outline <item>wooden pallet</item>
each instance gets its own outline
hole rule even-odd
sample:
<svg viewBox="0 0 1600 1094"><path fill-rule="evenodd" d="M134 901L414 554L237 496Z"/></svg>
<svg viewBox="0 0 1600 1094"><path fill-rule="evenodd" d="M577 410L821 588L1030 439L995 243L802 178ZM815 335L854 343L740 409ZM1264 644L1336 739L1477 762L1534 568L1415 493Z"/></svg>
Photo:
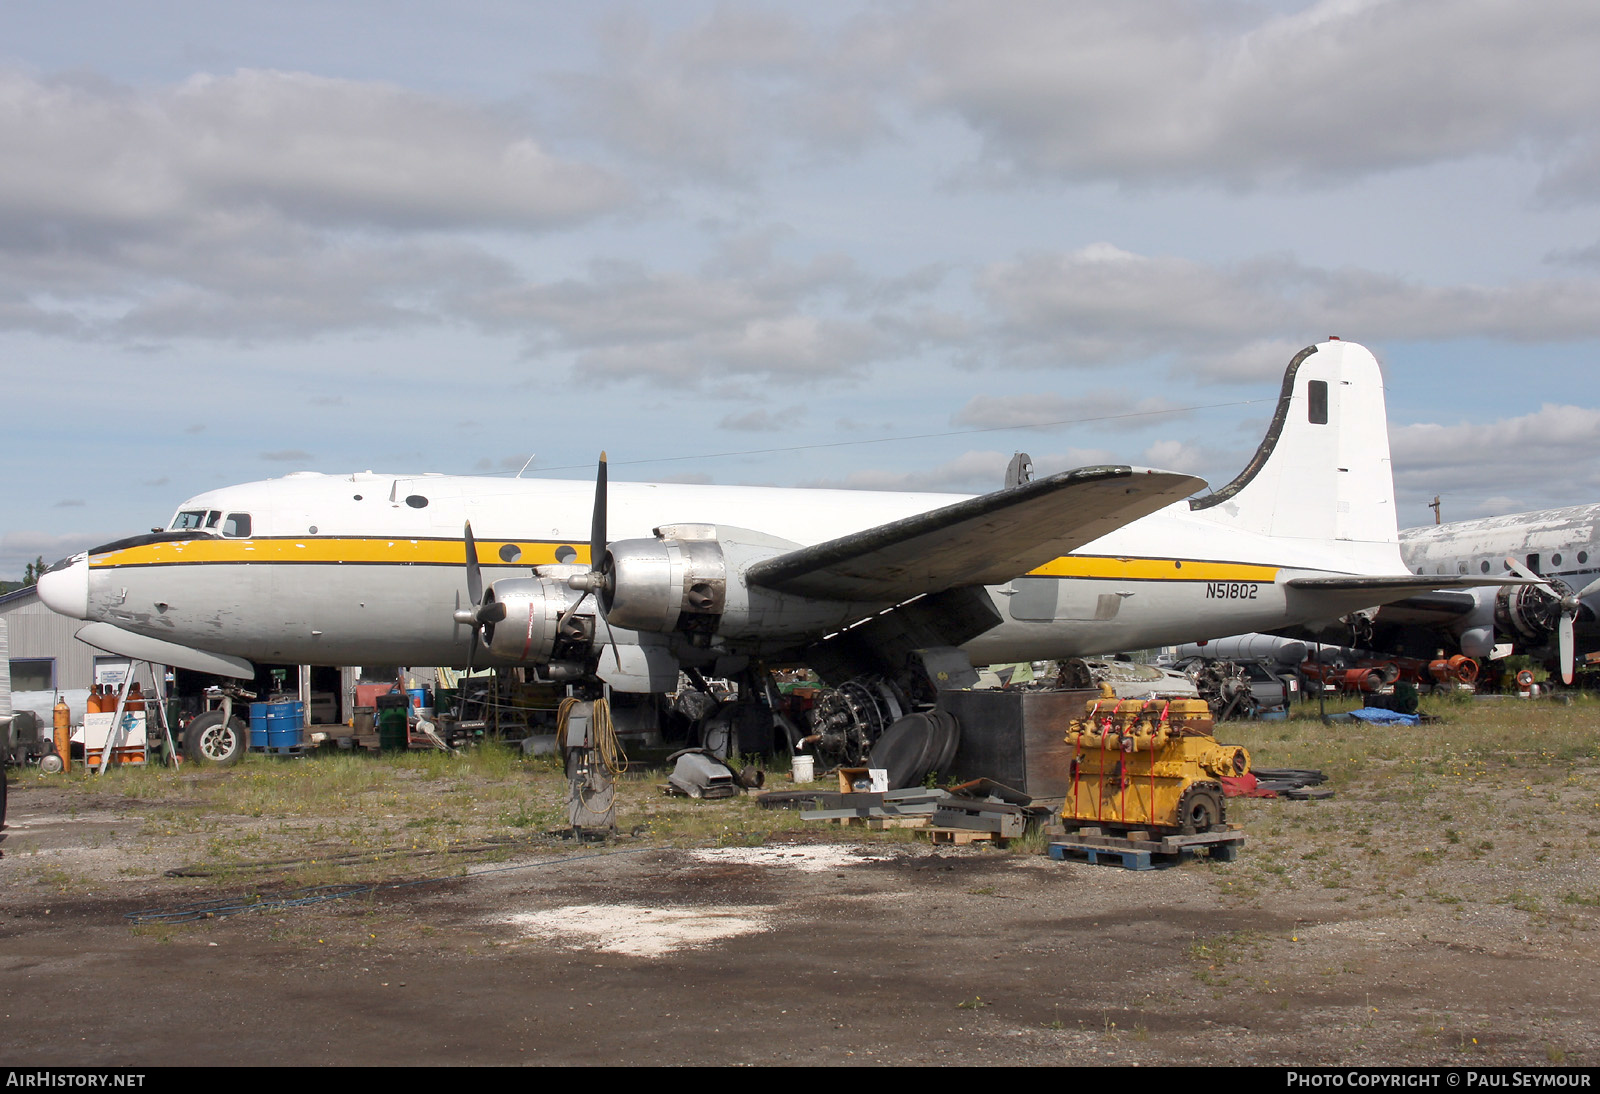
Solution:
<svg viewBox="0 0 1600 1094"><path fill-rule="evenodd" d="M1167 835L1154 840L1146 830L1131 831L1124 835L1107 835L1097 828L1086 828L1054 837L1048 849L1049 856L1056 861L1077 861L1100 865L1110 865L1132 870L1152 870L1174 866L1204 849L1213 860L1223 862L1234 861L1244 842L1244 832L1231 828L1219 827L1209 832L1186 835Z"/></svg>
<svg viewBox="0 0 1600 1094"><path fill-rule="evenodd" d="M937 827L929 826L918 830L929 835L933 843L959 846L977 843L992 843L998 846L1004 846L1008 839L994 832L981 830Z"/></svg>

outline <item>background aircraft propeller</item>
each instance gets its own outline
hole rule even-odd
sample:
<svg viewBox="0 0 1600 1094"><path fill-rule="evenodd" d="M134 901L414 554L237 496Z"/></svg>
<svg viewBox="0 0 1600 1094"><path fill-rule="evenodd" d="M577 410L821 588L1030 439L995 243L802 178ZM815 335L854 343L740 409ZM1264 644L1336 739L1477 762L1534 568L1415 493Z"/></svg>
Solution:
<svg viewBox="0 0 1600 1094"><path fill-rule="evenodd" d="M1583 604L1584 597L1593 592L1600 592L1600 579L1592 582L1579 592L1561 592L1547 580L1532 571L1509 556L1505 561L1509 569L1517 575L1536 582L1538 587L1558 603L1560 613L1556 628L1559 663L1563 682L1568 685L1572 684L1574 672L1574 621Z"/></svg>

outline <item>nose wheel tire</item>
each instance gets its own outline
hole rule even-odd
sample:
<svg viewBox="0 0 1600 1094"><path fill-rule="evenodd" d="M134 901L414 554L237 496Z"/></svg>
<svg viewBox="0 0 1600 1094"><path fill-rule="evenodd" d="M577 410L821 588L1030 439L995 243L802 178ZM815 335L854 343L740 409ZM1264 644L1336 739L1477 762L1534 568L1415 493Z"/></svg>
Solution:
<svg viewBox="0 0 1600 1094"><path fill-rule="evenodd" d="M247 749L247 726L240 718L225 719L222 711L212 711L197 716L184 731L184 752L188 760L197 764L230 765L240 761Z"/></svg>

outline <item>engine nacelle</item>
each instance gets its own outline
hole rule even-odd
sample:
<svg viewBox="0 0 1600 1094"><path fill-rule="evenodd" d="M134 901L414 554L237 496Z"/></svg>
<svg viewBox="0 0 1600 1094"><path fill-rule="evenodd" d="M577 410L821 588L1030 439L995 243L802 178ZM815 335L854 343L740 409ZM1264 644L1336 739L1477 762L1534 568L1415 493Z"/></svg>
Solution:
<svg viewBox="0 0 1600 1094"><path fill-rule="evenodd" d="M604 578L600 592L607 624L635 631L685 635L692 644L703 649L724 642L750 653L754 648L781 649L849 625L886 605L814 599L748 585L743 574L755 563L799 549L799 544L747 529L719 525L683 524L656 528L656 539L613 542L603 565Z"/></svg>
<svg viewBox="0 0 1600 1094"><path fill-rule="evenodd" d="M656 528L656 538L613 542L602 565L607 578L600 594L608 624L626 629L659 633L682 632L704 643L715 633L726 604L727 566L714 527L706 525L679 525Z"/></svg>
<svg viewBox="0 0 1600 1094"><path fill-rule="evenodd" d="M503 619L484 625L484 642L489 651L497 657L525 663L546 664L553 662L582 663L589 659L595 636L594 617L577 615L570 618L564 627L560 626L561 617L580 595L568 588L564 581L549 577L526 578L509 578L494 582L485 595L485 605L499 603L506 610Z"/></svg>

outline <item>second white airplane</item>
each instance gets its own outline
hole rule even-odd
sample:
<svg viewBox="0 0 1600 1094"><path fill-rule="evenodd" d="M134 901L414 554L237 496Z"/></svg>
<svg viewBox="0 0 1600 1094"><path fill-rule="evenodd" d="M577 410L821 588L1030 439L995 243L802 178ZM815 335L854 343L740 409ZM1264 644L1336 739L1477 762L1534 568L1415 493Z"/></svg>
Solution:
<svg viewBox="0 0 1600 1094"><path fill-rule="evenodd" d="M418 475L304 473L202 493L182 503L166 531L128 538L57 563L39 581L40 596L54 611L85 621L84 641L121 655L244 678L255 664L526 664L548 679L601 678L620 691L670 691L682 667L728 675L749 664L810 664L830 679L896 668L915 653L961 677L966 665L1088 655L1282 627L1438 589L1485 583L1482 575L1412 575L1399 555L1381 370L1365 347L1335 339L1305 349L1289 364L1270 430L1246 468L1221 491L1189 498L1206 484L1188 475L1120 466L1077 469L983 496L655 484L526 480Z"/></svg>

